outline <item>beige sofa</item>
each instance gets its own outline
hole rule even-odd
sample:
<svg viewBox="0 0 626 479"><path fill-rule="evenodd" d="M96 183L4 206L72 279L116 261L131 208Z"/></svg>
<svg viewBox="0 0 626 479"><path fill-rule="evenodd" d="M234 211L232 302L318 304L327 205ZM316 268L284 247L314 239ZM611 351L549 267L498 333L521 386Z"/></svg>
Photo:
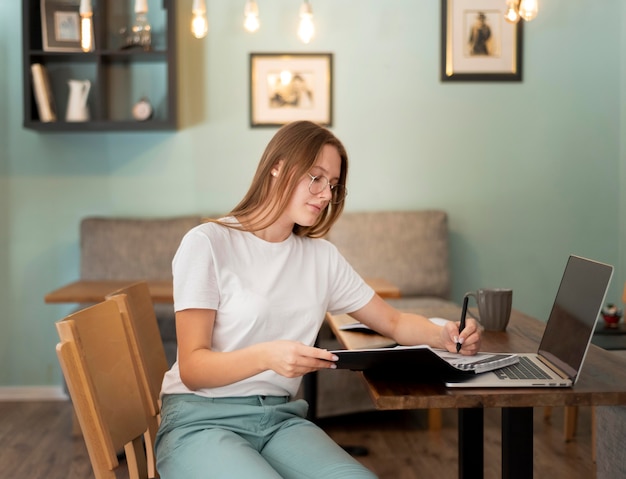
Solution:
<svg viewBox="0 0 626 479"><path fill-rule="evenodd" d="M399 287L403 299L393 301L401 307L417 308L447 301L450 289L450 276L448 264L448 226L446 212L433 210L409 211L345 212L327 236L363 277L384 278ZM171 280L171 260L184 233L202 221L201 216L183 216L172 218L135 218L91 217L83 219L80 226L81 279ZM312 415L322 417L373 409L362 379L351 371L320 371L317 380L316 408ZM168 359L172 363L176 354L176 343L173 306L158 304L155 308ZM319 344L324 347L335 348L339 346L326 326L320 333Z"/></svg>
<svg viewBox="0 0 626 479"><path fill-rule="evenodd" d="M595 451L596 457L596 479L613 479L626 477L626 456L624 453L624 439L626 436L626 406L598 406L594 408L596 435ZM615 350L610 353L622 358L626 358L626 350ZM625 301L626 303L626 286L624 290Z"/></svg>

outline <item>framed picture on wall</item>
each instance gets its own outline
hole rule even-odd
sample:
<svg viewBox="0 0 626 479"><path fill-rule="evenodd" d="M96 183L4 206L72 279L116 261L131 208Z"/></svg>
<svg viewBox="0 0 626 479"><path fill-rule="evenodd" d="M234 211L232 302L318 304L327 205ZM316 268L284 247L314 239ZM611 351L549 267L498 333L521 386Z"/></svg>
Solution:
<svg viewBox="0 0 626 479"><path fill-rule="evenodd" d="M285 53L250 53L250 127L279 126L295 120L309 120L322 125L332 126L332 54L328 53L295 54Z"/></svg>
<svg viewBox="0 0 626 479"><path fill-rule="evenodd" d="M506 2L502 0L441 0L441 81L522 81L522 21L512 24L505 21Z"/></svg>
<svg viewBox="0 0 626 479"><path fill-rule="evenodd" d="M79 4L80 0L41 0L41 15L42 29L43 51L81 51L80 42L80 25Z"/></svg>

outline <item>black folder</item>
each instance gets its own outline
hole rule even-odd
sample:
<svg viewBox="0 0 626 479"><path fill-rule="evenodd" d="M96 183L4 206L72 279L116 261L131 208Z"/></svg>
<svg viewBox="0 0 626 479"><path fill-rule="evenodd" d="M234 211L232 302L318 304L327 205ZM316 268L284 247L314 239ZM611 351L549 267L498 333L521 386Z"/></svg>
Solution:
<svg viewBox="0 0 626 479"><path fill-rule="evenodd" d="M400 346L385 348L345 350L335 350L331 352L340 358L336 362L337 369L347 369L385 375L386 377L397 376L447 379L454 377L479 374L516 363L519 359L516 354L482 352L472 356L467 356L433 348L423 345L418 346Z"/></svg>

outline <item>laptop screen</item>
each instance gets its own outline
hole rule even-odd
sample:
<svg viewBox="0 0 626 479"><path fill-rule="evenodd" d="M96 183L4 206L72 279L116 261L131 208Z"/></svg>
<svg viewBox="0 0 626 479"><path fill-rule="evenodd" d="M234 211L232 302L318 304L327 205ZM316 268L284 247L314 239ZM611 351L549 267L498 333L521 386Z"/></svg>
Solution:
<svg viewBox="0 0 626 479"><path fill-rule="evenodd" d="M612 266L572 255L569 258L540 344L538 353L544 356L561 369L574 380L578 375L592 337L596 322L602 308L613 271Z"/></svg>

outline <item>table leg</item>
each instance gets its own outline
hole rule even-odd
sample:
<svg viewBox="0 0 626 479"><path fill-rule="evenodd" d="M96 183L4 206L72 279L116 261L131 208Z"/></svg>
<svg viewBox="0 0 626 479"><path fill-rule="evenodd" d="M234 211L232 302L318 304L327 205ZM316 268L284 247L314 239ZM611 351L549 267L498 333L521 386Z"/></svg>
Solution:
<svg viewBox="0 0 626 479"><path fill-rule="evenodd" d="M307 417L310 421L315 422L317 421L317 391L318 387L317 380L317 372L312 372L303 376L303 397L309 403L309 408ZM357 445L341 445L341 447L353 456L365 456L369 454L369 451L366 447Z"/></svg>
<svg viewBox="0 0 626 479"><path fill-rule="evenodd" d="M442 429L443 425L442 410L437 408L429 408L428 411L428 422L430 431L439 431Z"/></svg>
<svg viewBox="0 0 626 479"><path fill-rule="evenodd" d="M565 406L564 411L564 437L566 442L573 440L576 434L578 413L578 407L574 406Z"/></svg>
<svg viewBox="0 0 626 479"><path fill-rule="evenodd" d="M533 407L526 407L524 408L502 408L502 475L503 479L528 479L533 477Z"/></svg>
<svg viewBox="0 0 626 479"><path fill-rule="evenodd" d="M317 418L317 372L312 372L303 376L303 398L308 402L309 406L307 418L312 422L316 422Z"/></svg>
<svg viewBox="0 0 626 479"><path fill-rule="evenodd" d="M310 421L315 422L317 421L317 399L318 393L317 372L311 372L303 376L302 384L303 386L303 398L308 402L309 406L307 417ZM319 335L314 342L315 347L319 347Z"/></svg>
<svg viewBox="0 0 626 479"><path fill-rule="evenodd" d="M479 479L483 478L484 466L484 453L483 449L484 439L484 410L481 408L459 409L458 418L458 449L459 479Z"/></svg>

